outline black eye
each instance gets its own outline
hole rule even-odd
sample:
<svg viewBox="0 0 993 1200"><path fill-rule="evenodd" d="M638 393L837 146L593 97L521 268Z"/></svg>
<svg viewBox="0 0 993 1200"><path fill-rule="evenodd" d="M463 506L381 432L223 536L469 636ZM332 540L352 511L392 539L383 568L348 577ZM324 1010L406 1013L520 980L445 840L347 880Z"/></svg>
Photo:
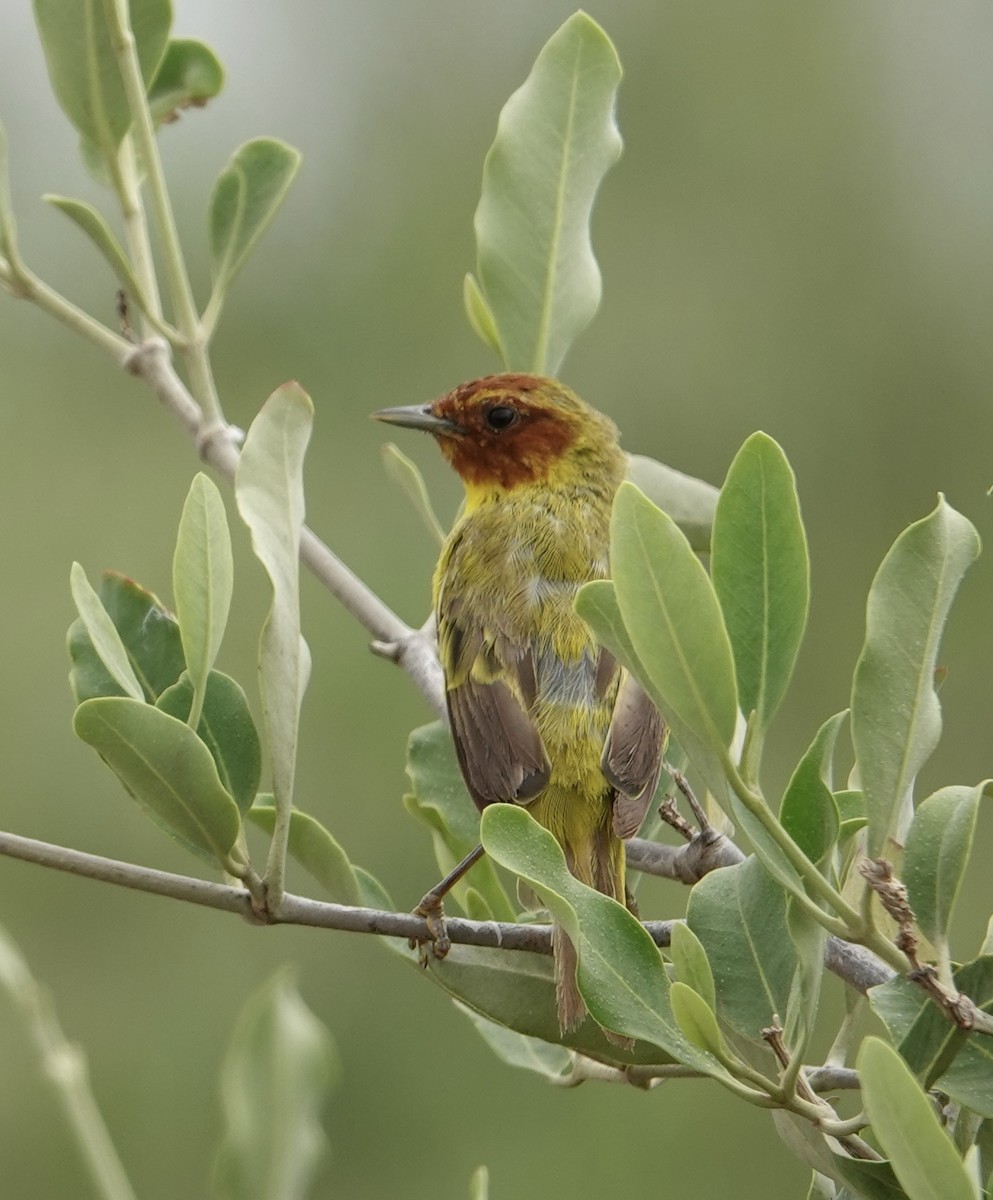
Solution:
<svg viewBox="0 0 993 1200"><path fill-rule="evenodd" d="M486 412L485 419L487 424L492 430L500 431L514 424L518 419L519 415L516 410L508 406L494 406Z"/></svg>

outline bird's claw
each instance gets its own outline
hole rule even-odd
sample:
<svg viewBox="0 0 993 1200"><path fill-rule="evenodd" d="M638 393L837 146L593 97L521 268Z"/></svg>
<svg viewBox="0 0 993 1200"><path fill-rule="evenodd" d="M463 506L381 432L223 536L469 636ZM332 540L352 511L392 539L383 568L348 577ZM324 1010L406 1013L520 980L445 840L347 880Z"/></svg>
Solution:
<svg viewBox="0 0 993 1200"><path fill-rule="evenodd" d="M423 918L427 926L428 934L427 940L411 939L409 943L411 949L418 949L421 966L427 967L429 960L427 946L430 942L431 954L434 958L443 959L448 953L451 947L451 942L448 935L443 903L439 897L429 892L422 899L412 912Z"/></svg>

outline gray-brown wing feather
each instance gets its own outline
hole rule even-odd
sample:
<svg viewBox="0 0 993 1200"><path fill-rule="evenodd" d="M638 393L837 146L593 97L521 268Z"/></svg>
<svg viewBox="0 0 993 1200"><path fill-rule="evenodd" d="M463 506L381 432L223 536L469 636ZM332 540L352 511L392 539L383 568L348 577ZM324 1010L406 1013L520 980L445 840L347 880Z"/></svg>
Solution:
<svg viewBox="0 0 993 1200"><path fill-rule="evenodd" d="M468 790L479 808L495 802L528 803L547 785L551 769L543 744L537 730L506 683L500 680L482 683L469 678L447 691L448 706L457 755Z"/></svg>
<svg viewBox="0 0 993 1200"><path fill-rule="evenodd" d="M532 651L499 630L486 634L465 610L460 600L443 594L438 616L440 648L447 681L447 703L457 755L466 785L478 808L496 802L529 803L546 785L552 770L540 735L524 706L533 702L536 689ZM515 681L518 694L506 682L507 677Z"/></svg>
<svg viewBox="0 0 993 1200"><path fill-rule="evenodd" d="M618 837L625 839L632 837L637 831L653 798L660 772L666 734L666 727L654 704L636 680L624 671L615 703L601 761L601 769L616 793L613 808L613 827Z"/></svg>

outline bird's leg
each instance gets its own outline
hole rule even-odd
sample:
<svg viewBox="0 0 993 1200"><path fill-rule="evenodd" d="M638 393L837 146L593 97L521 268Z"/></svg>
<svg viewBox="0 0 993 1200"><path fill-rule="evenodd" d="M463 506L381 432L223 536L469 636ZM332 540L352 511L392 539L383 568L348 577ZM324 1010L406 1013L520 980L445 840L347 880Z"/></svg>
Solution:
<svg viewBox="0 0 993 1200"><path fill-rule="evenodd" d="M702 806L697 799L685 776L678 770L663 761L663 769L669 773L675 786L685 799L691 810L696 821L700 833L706 835L712 832L712 827ZM664 814L660 814L664 820L669 820Z"/></svg>
<svg viewBox="0 0 993 1200"><path fill-rule="evenodd" d="M443 902L444 898L451 890L483 856L485 852L482 845L478 845L464 858L437 884L423 896L413 912L426 920L434 957L444 958L451 946L447 933ZM412 939L411 948L419 947L422 951L422 963L426 964L426 956L423 951L423 944Z"/></svg>

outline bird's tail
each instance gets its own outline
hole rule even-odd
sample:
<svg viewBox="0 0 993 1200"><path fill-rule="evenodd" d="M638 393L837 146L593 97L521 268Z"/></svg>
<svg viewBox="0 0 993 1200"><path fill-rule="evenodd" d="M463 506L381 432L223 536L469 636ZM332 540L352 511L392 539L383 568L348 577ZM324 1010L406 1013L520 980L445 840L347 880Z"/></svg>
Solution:
<svg viewBox="0 0 993 1200"><path fill-rule="evenodd" d="M574 847L566 846L566 857L571 872L577 879L621 903L625 904L624 845L609 825L597 830L592 843L578 853ZM556 1003L560 1033L565 1034L576 1028L586 1016L587 1009L579 990L577 980L577 955L575 947L565 931L558 923L554 921L552 939L555 969Z"/></svg>

